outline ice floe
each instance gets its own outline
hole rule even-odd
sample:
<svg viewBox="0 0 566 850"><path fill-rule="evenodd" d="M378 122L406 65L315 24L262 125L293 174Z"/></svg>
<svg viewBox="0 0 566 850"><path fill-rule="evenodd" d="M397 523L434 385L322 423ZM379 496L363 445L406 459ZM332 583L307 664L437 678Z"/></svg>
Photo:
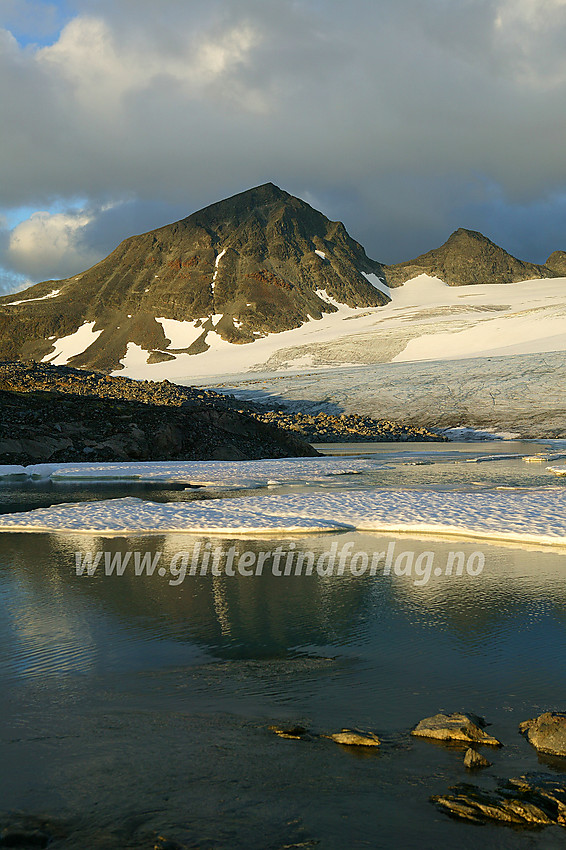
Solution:
<svg viewBox="0 0 566 850"><path fill-rule="evenodd" d="M247 461L206 461L95 463L46 463L27 466L0 466L0 479L7 478L49 479L53 481L113 481L117 482L140 481L163 483L181 483L226 489L255 487L288 483L314 483L327 480L329 476L356 474L380 468L381 464L371 459L321 457Z"/></svg>
<svg viewBox="0 0 566 850"><path fill-rule="evenodd" d="M257 534L279 532L304 534L325 531L348 530L351 526L332 519L270 514L262 515L254 510L248 511L241 500L213 500L198 504L181 502L156 503L132 497L91 502L69 503L33 510L26 513L0 515L0 531L32 531L39 532L52 531L110 535L189 532Z"/></svg>
<svg viewBox="0 0 566 850"><path fill-rule="evenodd" d="M506 491L459 492L403 491L346 491L330 493L279 495L215 500L203 502L174 502L163 504L132 498L58 505L22 513L0 515L0 531L69 531L103 534L168 533L172 532L224 534L299 533L350 530L459 536L524 543L566 546L566 489L538 488Z"/></svg>

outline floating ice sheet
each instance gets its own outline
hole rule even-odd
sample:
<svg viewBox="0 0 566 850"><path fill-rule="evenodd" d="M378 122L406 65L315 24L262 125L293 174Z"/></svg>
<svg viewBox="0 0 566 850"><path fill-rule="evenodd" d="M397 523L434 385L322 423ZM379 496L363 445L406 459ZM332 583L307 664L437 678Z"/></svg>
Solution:
<svg viewBox="0 0 566 850"><path fill-rule="evenodd" d="M281 532L296 533L353 529L394 533L449 535L520 542L566 545L566 489L552 487L503 491L463 492L399 491L351 491L334 493L269 496L194 502L155 503L134 498L130 498L60 505L31 511L0 516L0 531L67 531L106 534L162 533L175 532L244 534Z"/></svg>
<svg viewBox="0 0 566 850"><path fill-rule="evenodd" d="M32 479L49 479L53 481L95 481L181 483L227 489L255 487L286 483L311 483L325 481L330 476L356 474L381 468L381 464L373 459L320 457L322 458L297 458L249 461L210 461L91 463L47 463L28 466L0 466L0 478L17 477Z"/></svg>

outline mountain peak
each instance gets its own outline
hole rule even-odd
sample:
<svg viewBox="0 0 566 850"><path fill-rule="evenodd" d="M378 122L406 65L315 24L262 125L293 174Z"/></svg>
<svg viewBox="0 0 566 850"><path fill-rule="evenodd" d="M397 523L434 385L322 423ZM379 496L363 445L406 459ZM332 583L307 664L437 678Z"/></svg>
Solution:
<svg viewBox="0 0 566 850"><path fill-rule="evenodd" d="M453 232L444 244L410 261L397 264L386 269L387 282L391 286L397 286L423 273L439 278L450 286L456 286L489 283L511 283L523 280L556 277L558 273L548 267L521 261L477 231L460 228Z"/></svg>
<svg viewBox="0 0 566 850"><path fill-rule="evenodd" d="M459 241L465 239L481 241L493 243L485 235L480 232L460 227L451 234L445 244L448 244L454 241Z"/></svg>
<svg viewBox="0 0 566 850"><path fill-rule="evenodd" d="M558 273L562 276L566 276L566 251L557 250L550 255L546 262L546 266Z"/></svg>
<svg viewBox="0 0 566 850"><path fill-rule="evenodd" d="M337 310L336 303L357 307L379 306L389 300L363 274L381 275L381 265L370 258L339 222L333 222L304 202L269 181L202 209L182 220L125 240L107 257L89 270L55 285L38 284L20 295L16 303L0 303L0 357L54 358L61 365L55 340L83 337L86 345L66 358L72 365L103 369L118 369L130 352L143 350L148 365L186 355L200 355L220 340L237 345L250 344L268 334L292 329ZM188 357L187 368L190 372L192 357Z"/></svg>

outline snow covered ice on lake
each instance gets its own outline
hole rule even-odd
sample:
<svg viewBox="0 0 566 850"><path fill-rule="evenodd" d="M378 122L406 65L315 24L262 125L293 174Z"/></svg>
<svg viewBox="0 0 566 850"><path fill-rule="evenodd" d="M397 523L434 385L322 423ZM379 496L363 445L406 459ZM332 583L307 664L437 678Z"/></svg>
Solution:
<svg viewBox="0 0 566 850"><path fill-rule="evenodd" d="M57 505L21 513L0 515L0 531L67 531L105 534L182 532L187 533L304 533L325 530L353 530L462 536L518 542L566 545L566 488L540 488L533 490L462 492L393 491L368 490L332 493L293 494L193 502L156 503L131 497L120 499Z"/></svg>
<svg viewBox="0 0 566 850"><path fill-rule="evenodd" d="M270 484L324 482L330 476L354 474L378 468L378 461L355 457L351 459L322 457L318 458L294 458L270 460L240 461L204 461L97 463L46 463L27 466L0 466L0 479L28 479L33 480L48 479L52 481L111 481L120 482L137 481L169 483L180 483L226 489L236 488L243 489L266 486Z"/></svg>

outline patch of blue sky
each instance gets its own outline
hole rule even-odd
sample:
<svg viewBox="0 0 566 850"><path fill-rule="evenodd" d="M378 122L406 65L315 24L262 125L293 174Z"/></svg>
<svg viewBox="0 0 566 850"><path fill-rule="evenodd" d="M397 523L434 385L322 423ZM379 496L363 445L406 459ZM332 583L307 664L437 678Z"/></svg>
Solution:
<svg viewBox="0 0 566 850"><path fill-rule="evenodd" d="M22 47L43 47L56 42L63 28L78 13L73 3L66 0L53 0L53 2L44 2L44 0L0 0L0 27L8 29Z"/></svg>
<svg viewBox="0 0 566 850"><path fill-rule="evenodd" d="M28 277L6 268L0 265L0 296L18 292L30 286L32 282Z"/></svg>
<svg viewBox="0 0 566 850"><path fill-rule="evenodd" d="M0 216L3 226L10 230L14 229L17 225L31 217L31 215L39 211L51 214L62 213L66 213L83 210L88 204L87 198L79 198L77 199L57 199L46 204L39 202L32 206L24 205L0 211Z"/></svg>

